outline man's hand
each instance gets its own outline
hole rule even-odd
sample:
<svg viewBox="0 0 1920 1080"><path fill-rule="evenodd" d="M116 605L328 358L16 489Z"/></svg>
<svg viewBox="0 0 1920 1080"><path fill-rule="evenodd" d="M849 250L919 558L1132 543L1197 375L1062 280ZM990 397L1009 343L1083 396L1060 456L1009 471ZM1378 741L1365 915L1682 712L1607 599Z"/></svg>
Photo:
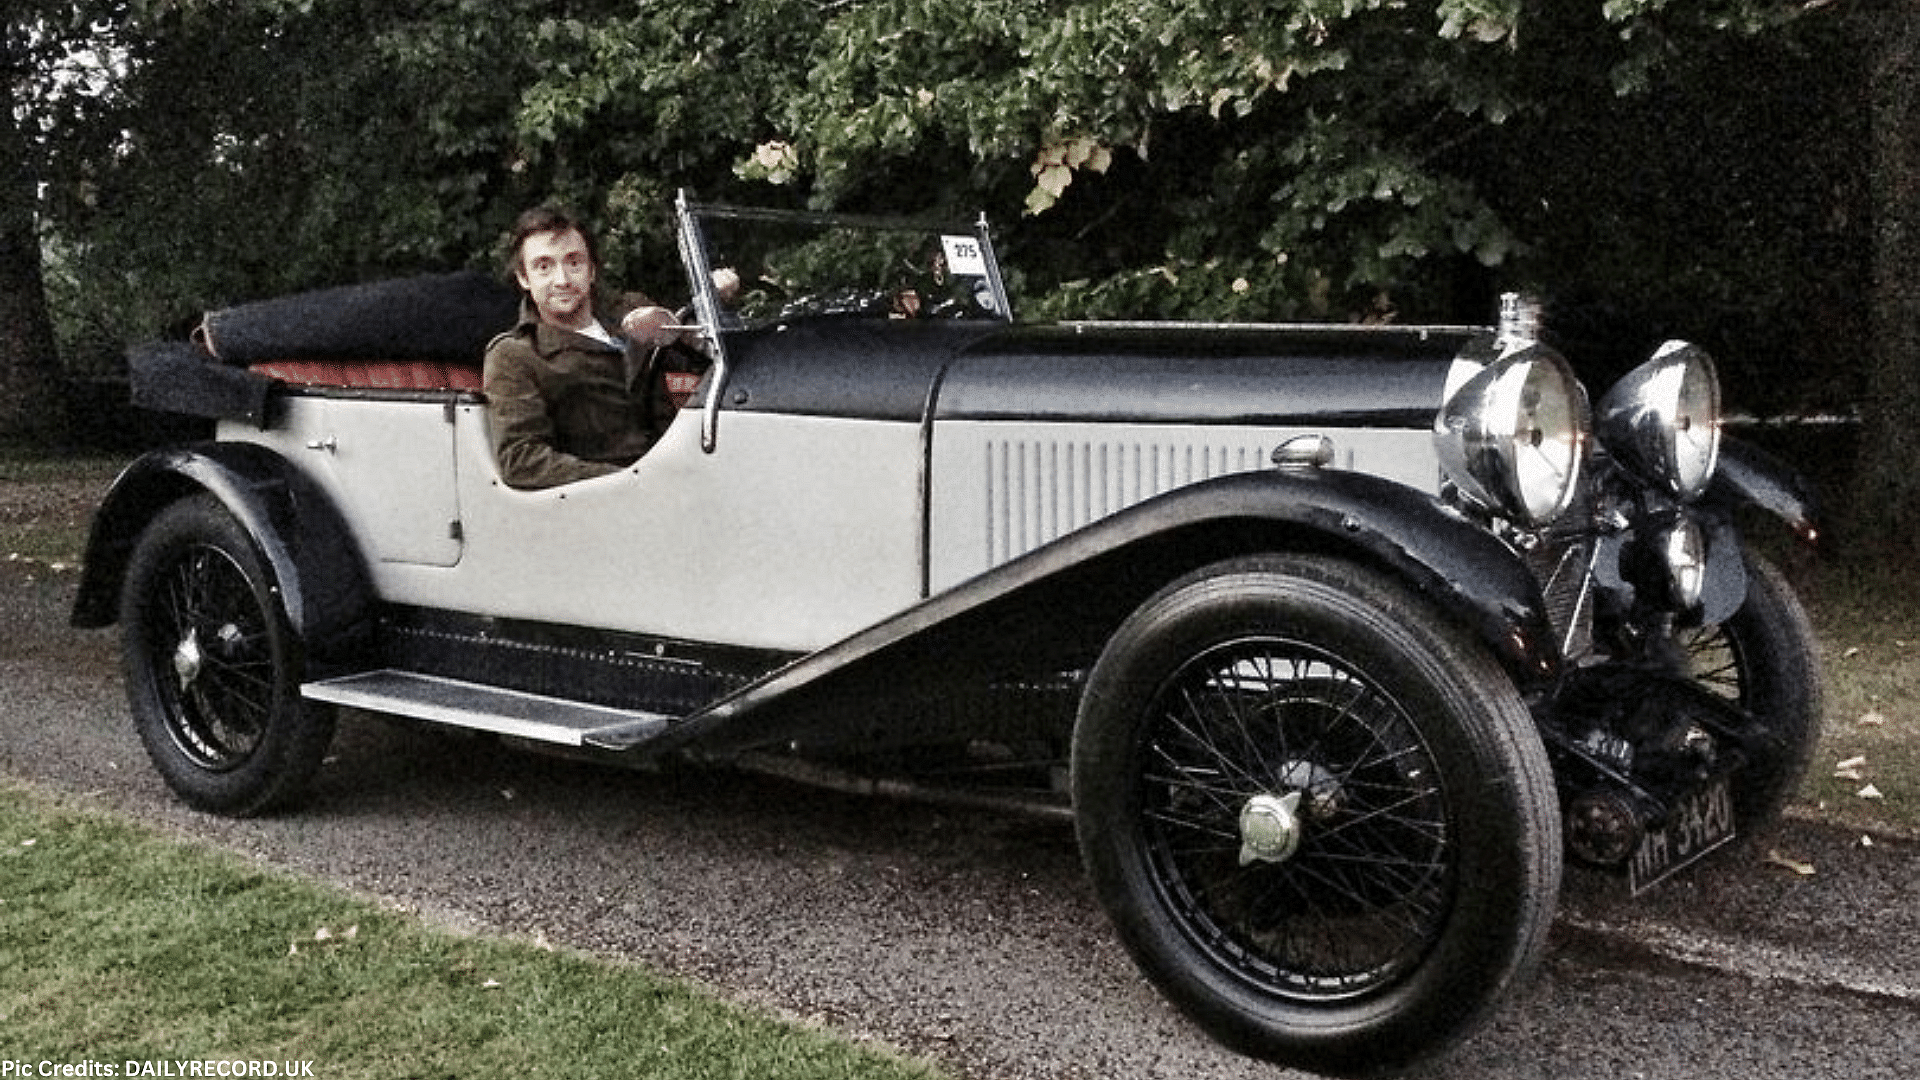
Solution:
<svg viewBox="0 0 1920 1080"><path fill-rule="evenodd" d="M690 332L689 328L678 325L673 311L659 306L641 306L627 313L621 321L621 332L631 342L638 346L648 348L660 348L683 341ZM742 282L733 268L721 268L711 272L716 293L722 303L730 303L738 296Z"/></svg>
<svg viewBox="0 0 1920 1080"><path fill-rule="evenodd" d="M673 312L663 307L655 306L644 306L631 311L621 321L621 331L630 341L641 347L656 348L668 346L679 340L681 331L677 326Z"/></svg>

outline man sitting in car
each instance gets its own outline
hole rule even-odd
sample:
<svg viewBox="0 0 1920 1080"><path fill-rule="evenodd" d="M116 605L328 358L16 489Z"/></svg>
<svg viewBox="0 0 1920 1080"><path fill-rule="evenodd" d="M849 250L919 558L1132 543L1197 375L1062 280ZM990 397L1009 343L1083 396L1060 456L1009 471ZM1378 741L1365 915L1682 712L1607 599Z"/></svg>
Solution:
<svg viewBox="0 0 1920 1080"><path fill-rule="evenodd" d="M543 206L520 215L512 236L512 268L525 296L518 325L493 340L485 355L483 375L495 453L502 481L515 488L545 488L615 472L631 464L647 450L657 431L656 410L665 407L651 388L655 375L648 360L654 350L680 342L687 332L675 327L674 313L644 297L632 297L612 331L595 310L595 284L600 264L592 237L563 211Z"/></svg>

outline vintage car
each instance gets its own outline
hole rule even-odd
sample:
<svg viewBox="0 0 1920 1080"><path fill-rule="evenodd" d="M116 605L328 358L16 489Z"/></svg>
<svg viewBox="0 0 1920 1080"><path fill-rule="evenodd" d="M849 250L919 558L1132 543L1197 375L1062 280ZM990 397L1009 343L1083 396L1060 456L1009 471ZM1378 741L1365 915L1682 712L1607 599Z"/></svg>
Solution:
<svg viewBox="0 0 1920 1080"><path fill-rule="evenodd" d="M1738 531L1751 520L1812 540L1812 503L1788 472L1723 434L1715 366L1697 346L1665 344L1594 405L1521 301L1493 327L1016 323L985 222L950 227L696 204L676 206L698 350L646 360L672 410L652 450L619 474L535 492L499 481L477 367L487 335L511 322L513 297L467 282L334 290L213 313L197 338L136 356L136 400L215 420L216 437L135 460L98 510L74 618L82 627L120 623L131 713L155 767L182 800L215 813L250 814L285 805L316 772L342 706L651 764L788 760L831 774L942 784L1027 780L1071 810L1092 885L1141 970L1202 1028L1242 1052L1331 1074L1388 1071L1423 1060L1470 1032L1542 953L1568 853L1644 887L1777 815L1804 770L1820 717L1819 680L1807 619L1785 579ZM725 266L746 286L723 299L712 272Z"/></svg>

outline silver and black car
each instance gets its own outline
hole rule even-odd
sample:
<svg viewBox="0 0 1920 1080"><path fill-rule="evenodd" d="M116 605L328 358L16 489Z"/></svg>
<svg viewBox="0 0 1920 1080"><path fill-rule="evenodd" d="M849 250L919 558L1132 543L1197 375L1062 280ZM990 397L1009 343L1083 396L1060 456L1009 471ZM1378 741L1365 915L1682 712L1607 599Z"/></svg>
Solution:
<svg viewBox="0 0 1920 1080"><path fill-rule="evenodd" d="M478 367L485 336L510 323L513 304L469 280L413 279L214 312L196 338L136 356L136 400L216 421L214 438L141 456L115 484L96 517L74 621L120 627L132 717L155 766L182 800L214 813L251 814L286 805L316 773L342 706L644 763L780 761L933 787L1023 781L1073 815L1090 881L1142 971L1202 1028L1245 1053L1329 1073L1375 1073L1423 1060L1472 1030L1542 953L1566 858L1617 869L1638 890L1776 817L1804 770L1819 720L1819 680L1807 619L1783 576L1740 535L1735 520L1775 520L1811 540L1811 500L1767 457L1723 437L1715 365L1699 347L1669 342L1594 403L1519 301L1492 328L1015 322L984 220L950 227L705 205L682 198L676 211L699 349L647 357L648 379L674 406L650 453L618 474L537 492L506 487L495 469ZM724 266L745 283L723 301L711 272Z"/></svg>

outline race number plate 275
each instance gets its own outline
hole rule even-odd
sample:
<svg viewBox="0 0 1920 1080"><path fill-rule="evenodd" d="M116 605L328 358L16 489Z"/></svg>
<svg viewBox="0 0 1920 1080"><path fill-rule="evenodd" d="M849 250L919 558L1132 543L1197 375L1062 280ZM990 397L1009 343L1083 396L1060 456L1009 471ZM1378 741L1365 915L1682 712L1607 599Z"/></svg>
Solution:
<svg viewBox="0 0 1920 1080"><path fill-rule="evenodd" d="M1722 774L1681 799L1676 805L1662 828L1649 830L1634 854L1629 867L1630 891L1637 895L1733 839L1735 828L1729 774Z"/></svg>

